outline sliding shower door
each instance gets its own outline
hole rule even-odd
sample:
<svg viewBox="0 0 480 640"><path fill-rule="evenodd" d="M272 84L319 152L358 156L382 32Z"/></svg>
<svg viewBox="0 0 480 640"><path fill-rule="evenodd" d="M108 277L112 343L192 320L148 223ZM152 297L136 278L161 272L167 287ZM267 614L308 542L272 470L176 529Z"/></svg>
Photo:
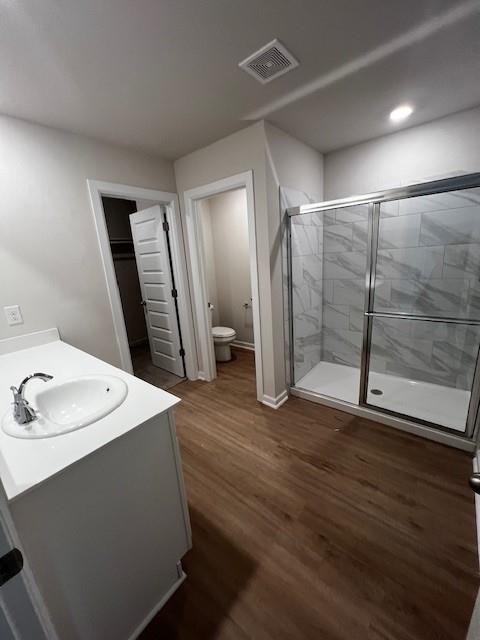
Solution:
<svg viewBox="0 0 480 640"><path fill-rule="evenodd" d="M368 286L362 376L361 403L408 419L469 435L473 432L477 411L479 382L478 359L480 340L480 189L464 189L373 204Z"/></svg>
<svg viewBox="0 0 480 640"><path fill-rule="evenodd" d="M364 320L365 278L367 259L369 204L359 204L351 206L326 207L322 210L292 217L290 223L290 254L291 344L293 348L291 378L297 388L357 405L359 396L363 327Z"/></svg>

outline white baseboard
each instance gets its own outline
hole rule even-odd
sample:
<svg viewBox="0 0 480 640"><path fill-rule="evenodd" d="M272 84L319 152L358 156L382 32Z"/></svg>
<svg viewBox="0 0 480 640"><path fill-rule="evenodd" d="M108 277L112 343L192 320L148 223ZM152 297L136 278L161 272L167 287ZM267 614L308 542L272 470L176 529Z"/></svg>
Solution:
<svg viewBox="0 0 480 640"><path fill-rule="evenodd" d="M288 398L288 392L285 388L278 396L274 397L269 396L264 394L262 399L262 403L269 407L274 409L278 409L282 405L285 403Z"/></svg>
<svg viewBox="0 0 480 640"><path fill-rule="evenodd" d="M251 343L243 341L238 341L236 340L231 343L231 346L237 348L251 351L255 351L255 348L253 343Z"/></svg>
<svg viewBox="0 0 480 640"><path fill-rule="evenodd" d="M180 586L186 578L186 574L182 571L182 575L178 579L170 588L165 594L162 598L149 613L135 630L130 636L128 640L136 640L138 637L156 615Z"/></svg>

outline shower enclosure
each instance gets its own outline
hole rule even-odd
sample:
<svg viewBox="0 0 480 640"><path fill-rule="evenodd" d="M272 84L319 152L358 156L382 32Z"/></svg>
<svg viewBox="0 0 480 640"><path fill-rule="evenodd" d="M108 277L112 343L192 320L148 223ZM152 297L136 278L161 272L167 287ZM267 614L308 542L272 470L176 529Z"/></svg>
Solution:
<svg viewBox="0 0 480 640"><path fill-rule="evenodd" d="M288 209L287 224L289 346L290 382L292 394L327 404L466 449L474 448L480 393L480 174L470 174L357 197Z"/></svg>

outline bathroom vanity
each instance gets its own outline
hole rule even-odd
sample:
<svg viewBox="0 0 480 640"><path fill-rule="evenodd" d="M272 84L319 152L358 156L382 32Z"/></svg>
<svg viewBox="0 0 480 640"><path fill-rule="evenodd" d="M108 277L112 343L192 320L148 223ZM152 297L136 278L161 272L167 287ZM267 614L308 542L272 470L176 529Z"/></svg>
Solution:
<svg viewBox="0 0 480 640"><path fill-rule="evenodd" d="M191 545L191 534L173 413L177 398L61 341L56 329L0 341L0 420L4 421L0 430L0 475L8 501L8 509L21 546L59 640L129 640L135 638L185 578L180 560ZM18 385L25 375L41 371L54 377L51 381L31 380L24 392L33 408L41 408L38 423L31 426L33 437L27 437L29 425L12 424L8 417L12 409L11 385ZM105 409L101 393L119 393L122 398L107 396L112 408ZM14 433L16 428L21 429L21 437Z"/></svg>

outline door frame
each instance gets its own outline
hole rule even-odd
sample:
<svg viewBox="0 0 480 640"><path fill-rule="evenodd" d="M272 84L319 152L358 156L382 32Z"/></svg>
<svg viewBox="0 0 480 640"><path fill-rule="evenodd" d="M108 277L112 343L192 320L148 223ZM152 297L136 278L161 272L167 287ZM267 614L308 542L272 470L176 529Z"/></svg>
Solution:
<svg viewBox="0 0 480 640"><path fill-rule="evenodd" d="M116 341L120 355L121 368L132 375L133 369L125 322L108 234L102 200L102 196L121 198L132 200L149 200L152 205L157 204L165 206L169 225L173 267L176 286L178 293L178 309L180 326L185 353L185 371L189 379L197 379L196 349L195 345L189 286L187 276L184 245L178 198L177 194L173 193L92 179L87 179L87 183L104 272Z"/></svg>
<svg viewBox="0 0 480 640"><path fill-rule="evenodd" d="M253 172L249 170L184 192L185 215L188 252L191 264L192 304L198 348L198 360L199 366L198 377L210 382L217 376L214 346L210 328L204 247L197 205L198 201L223 193L242 188L246 189L251 286L256 379L257 400L264 401L260 312L259 303L259 289L257 259L257 246L253 181Z"/></svg>

